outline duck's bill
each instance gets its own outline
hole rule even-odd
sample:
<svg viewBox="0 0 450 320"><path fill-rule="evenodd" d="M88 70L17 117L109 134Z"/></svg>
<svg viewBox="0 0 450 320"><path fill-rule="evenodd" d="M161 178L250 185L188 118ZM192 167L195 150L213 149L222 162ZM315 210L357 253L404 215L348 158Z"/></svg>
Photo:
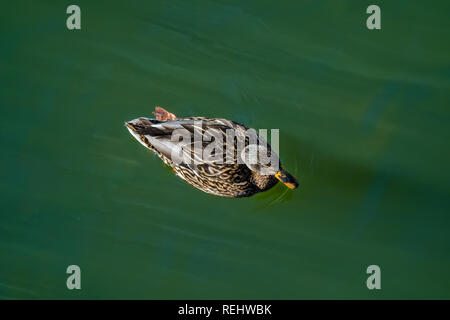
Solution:
<svg viewBox="0 0 450 320"><path fill-rule="evenodd" d="M283 170L279 170L275 175L275 177L289 188L292 189L296 189L298 186L299 185L295 177L294 177L287 172Z"/></svg>

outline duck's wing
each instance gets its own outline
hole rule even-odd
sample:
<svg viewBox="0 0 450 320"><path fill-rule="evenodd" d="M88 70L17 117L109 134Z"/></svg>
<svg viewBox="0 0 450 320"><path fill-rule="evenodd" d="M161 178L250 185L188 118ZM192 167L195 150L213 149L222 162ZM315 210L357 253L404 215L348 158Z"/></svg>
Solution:
<svg viewBox="0 0 450 320"><path fill-rule="evenodd" d="M197 117L193 118L178 119L169 121L162 121L154 119L144 118L140 118L127 122L126 125L135 138L140 141L143 145L180 165L196 169L198 165L213 165L218 164L218 157L211 158L203 157L204 153L198 154L198 150L206 150L211 143L216 141L216 137L222 137L222 150L229 150L225 148L227 131L231 129L238 134L245 134L246 127L238 123L226 119L206 118ZM236 163L236 154L232 154L229 159Z"/></svg>

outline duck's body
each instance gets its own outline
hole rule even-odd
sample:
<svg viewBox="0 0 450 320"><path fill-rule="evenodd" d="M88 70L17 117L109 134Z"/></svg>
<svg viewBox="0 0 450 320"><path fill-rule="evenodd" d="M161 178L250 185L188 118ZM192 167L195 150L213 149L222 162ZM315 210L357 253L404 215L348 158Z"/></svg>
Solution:
<svg viewBox="0 0 450 320"><path fill-rule="evenodd" d="M246 148L250 141L245 136L249 128L237 122L224 119L199 117L179 118L163 109L156 106L155 113L156 119L140 118L125 123L131 134L146 147L156 153L164 163L173 168L175 174L193 186L205 192L219 196L236 198L245 197L270 189L280 180L292 188L298 187L295 179L282 169L278 162L279 170L272 172L274 174L261 174L260 165L256 164L258 170L254 170L255 164L242 163L239 152L233 150L238 150L237 141L233 140L235 149L231 149L231 154L226 148L228 130L232 130L236 137L244 137ZM173 138L180 133L184 135L188 134L192 137L200 137L200 146L205 148L212 142L216 141L216 137L223 138L223 142L220 146L224 156L218 159L200 157L193 151L196 147L194 139L187 141ZM255 133L257 143L266 142ZM225 159L225 153L228 157L226 161L218 161ZM270 146L268 146L270 155Z"/></svg>

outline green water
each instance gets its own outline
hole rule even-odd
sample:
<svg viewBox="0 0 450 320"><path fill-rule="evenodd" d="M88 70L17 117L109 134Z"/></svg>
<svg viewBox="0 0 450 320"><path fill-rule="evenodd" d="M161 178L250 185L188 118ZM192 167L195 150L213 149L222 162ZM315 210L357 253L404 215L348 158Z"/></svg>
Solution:
<svg viewBox="0 0 450 320"><path fill-rule="evenodd" d="M132 298L154 299L245 298L288 299L317 298L450 298L450 198L449 177L450 26L448 1L378 1L382 14L382 30L367 30L365 10L373 1L75 1L81 7L81 30L69 31L66 27L66 8L71 3L63 1L10 1L2 3L0 26L0 299L61 298L65 299ZM245 123L254 128L280 128L280 155L286 169L299 178L300 188L293 192L280 185L267 192L247 199L225 199L205 194L182 182L128 133L122 122L141 116L150 116L154 106L159 104L179 116L223 117ZM66 268L73 263L82 267L81 290L66 289ZM366 289L366 267L373 264L381 266L381 291Z"/></svg>

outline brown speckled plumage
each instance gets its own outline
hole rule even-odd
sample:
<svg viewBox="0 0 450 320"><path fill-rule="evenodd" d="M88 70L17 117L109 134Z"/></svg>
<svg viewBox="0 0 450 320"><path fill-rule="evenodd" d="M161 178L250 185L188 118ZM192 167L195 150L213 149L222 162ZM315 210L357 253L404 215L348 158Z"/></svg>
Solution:
<svg viewBox="0 0 450 320"><path fill-rule="evenodd" d="M246 132L247 127L237 122L224 119L214 118L193 117L181 119L157 106L155 114L157 119L139 118L125 123L129 130L140 142L158 155L164 163L173 168L176 175L193 186L205 192L219 196L237 198L250 196L256 193L272 188L278 181L274 175L264 175L252 170L246 165L237 162L237 155L235 151L232 163L217 163L213 161L209 161L202 163L184 163L176 164L171 158L170 151L165 146L161 147L160 141L173 146L174 142L170 140L174 130L182 128L193 134L195 130L203 135L208 129L224 136L223 149L225 153L226 143L225 138L227 129L233 129L237 132ZM199 120L202 124L201 128L197 126ZM248 145L248 138L245 143Z"/></svg>

